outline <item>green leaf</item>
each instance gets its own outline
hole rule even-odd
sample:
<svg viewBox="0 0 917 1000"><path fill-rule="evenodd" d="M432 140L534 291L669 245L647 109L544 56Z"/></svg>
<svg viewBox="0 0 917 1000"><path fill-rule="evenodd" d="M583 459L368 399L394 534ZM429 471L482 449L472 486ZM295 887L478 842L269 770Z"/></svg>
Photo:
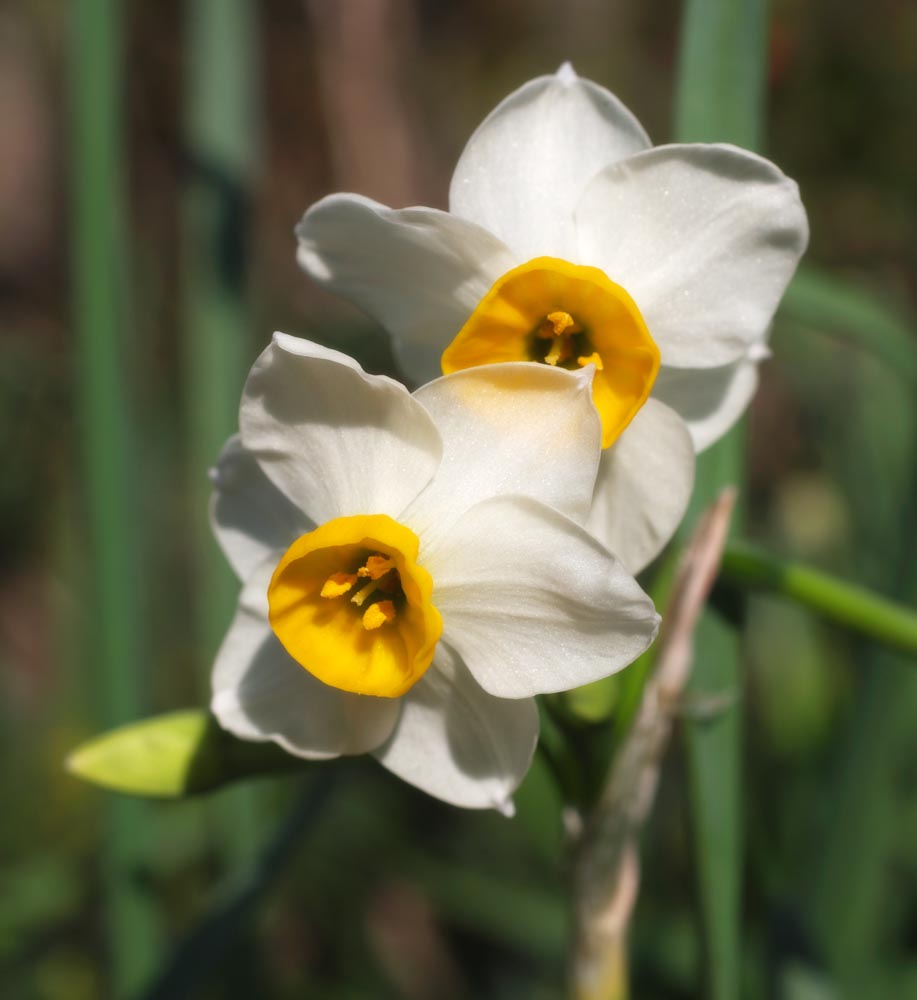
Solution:
<svg viewBox="0 0 917 1000"><path fill-rule="evenodd" d="M913 385L917 385L917 346L910 324L884 301L864 288L820 271L810 265L801 268L788 289L781 308L783 318L835 336L870 353L885 364L900 377Z"/></svg>
<svg viewBox="0 0 917 1000"><path fill-rule="evenodd" d="M134 439L135 417L128 359L138 330L130 314L130 244L126 228L122 127L122 5L112 0L77 0L70 16L70 144L71 261L77 355L76 390L81 451L81 475L87 512L85 563L78 586L86 591L87 648L93 651L83 664L82 688L93 699L89 707L100 726L111 726L142 712L144 678L150 675L145 659L141 588L146 578L138 557L145 539L138 539L138 492L136 488L136 456L141 453ZM103 908L111 952L111 993L130 996L158 959L158 923L155 898L136 875L148 850L148 827L142 803L114 802L106 812L102 870L106 902Z"/></svg>
<svg viewBox="0 0 917 1000"><path fill-rule="evenodd" d="M739 638L731 624L709 610L700 621L695 640L695 665L689 687L689 697L722 699L733 705L709 721L686 721L690 789L708 983L704 995L713 1000L733 1000L739 995L742 843L739 783L741 750L740 700L735 696L741 685ZM752 148L760 145L767 29L764 0L685 0L682 26L676 125L677 139L690 142L720 141ZM727 484L741 486L744 464L744 431L741 424L699 458L695 493L684 529L690 531L697 516Z"/></svg>
<svg viewBox="0 0 917 1000"><path fill-rule="evenodd" d="M75 749L67 758L66 765L70 772L88 782L113 790L137 796L160 798L177 798L214 789L222 785L248 777L306 768L305 762L274 745L241 741L222 730L210 714L202 710L192 709L165 714L120 727L93 738Z"/></svg>
<svg viewBox="0 0 917 1000"><path fill-rule="evenodd" d="M183 348L184 428L189 536L188 570L192 583L194 637L203 657L213 656L225 632L238 597L238 583L213 538L207 518L211 486L207 473L228 437L237 431L239 401L245 375L255 353L247 291L247 211L254 174L261 151L257 121L259 78L259 27L256 6L251 0L199 0L186 6L185 122L187 147L197 169L185 172L181 204L183 284ZM259 827L272 810L266 803L256 801L259 790L242 787L213 804L220 818L213 825L228 869L248 860L261 840Z"/></svg>
<svg viewBox="0 0 917 1000"><path fill-rule="evenodd" d="M724 554L721 571L724 578L739 585L770 591L797 602L835 623L913 656L917 656L917 614L907 607L882 597L863 587L841 581L829 575L799 563L782 560L747 543L732 543Z"/></svg>

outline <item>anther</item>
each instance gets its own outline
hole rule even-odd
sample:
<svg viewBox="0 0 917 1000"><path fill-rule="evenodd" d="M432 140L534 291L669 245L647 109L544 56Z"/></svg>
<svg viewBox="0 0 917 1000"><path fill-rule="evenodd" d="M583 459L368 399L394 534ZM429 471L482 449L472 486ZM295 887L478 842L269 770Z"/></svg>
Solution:
<svg viewBox="0 0 917 1000"><path fill-rule="evenodd" d="M583 328L570 314L559 309L548 314L536 333L543 339L567 336L582 332Z"/></svg>
<svg viewBox="0 0 917 1000"><path fill-rule="evenodd" d="M374 630L379 628L394 621L396 614L395 606L392 601L385 600L374 603L369 606L364 613L362 619L362 623L365 630Z"/></svg>
<svg viewBox="0 0 917 1000"><path fill-rule="evenodd" d="M379 579L395 567L393 559L378 555L373 555L368 557L365 564L357 572L358 576L375 580Z"/></svg>
<svg viewBox="0 0 917 1000"><path fill-rule="evenodd" d="M595 365L597 371L603 371L604 367L602 360L598 352L594 352L588 356L581 356L577 358L577 362L582 368L589 364Z"/></svg>
<svg viewBox="0 0 917 1000"><path fill-rule="evenodd" d="M334 573L327 579L322 587L320 594L322 598L337 598L349 592L357 580L357 575L345 573Z"/></svg>

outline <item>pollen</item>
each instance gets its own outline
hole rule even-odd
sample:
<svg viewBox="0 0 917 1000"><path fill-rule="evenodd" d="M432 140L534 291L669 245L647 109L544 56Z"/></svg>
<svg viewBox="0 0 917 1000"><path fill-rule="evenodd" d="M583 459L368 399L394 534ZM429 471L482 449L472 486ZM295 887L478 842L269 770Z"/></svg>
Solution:
<svg viewBox="0 0 917 1000"><path fill-rule="evenodd" d="M555 310L548 313L536 329L535 334L538 339L554 341L541 360L552 366L565 365L572 357L575 351L572 338L583 332L583 326L572 317L571 313L561 310Z"/></svg>
<svg viewBox="0 0 917 1000"><path fill-rule="evenodd" d="M331 575L325 582L321 589L320 593L321 597L330 599L339 597L349 592L358 579L357 575L340 572Z"/></svg>
<svg viewBox="0 0 917 1000"><path fill-rule="evenodd" d="M372 580L378 580L393 569L395 565L393 560L379 555L372 555L367 558L366 563L356 572L359 577L368 578Z"/></svg>
<svg viewBox="0 0 917 1000"><path fill-rule="evenodd" d="M377 629L394 621L396 617L396 610L393 602L389 600L385 600L372 604L367 608L362 617L363 628L369 631Z"/></svg>
<svg viewBox="0 0 917 1000"><path fill-rule="evenodd" d="M567 336L582 332L583 328L567 311L558 310L547 314L538 331L538 336L544 339Z"/></svg>
<svg viewBox="0 0 917 1000"><path fill-rule="evenodd" d="M598 352L594 352L587 356L581 356L577 358L577 364L583 367L589 364L595 365L597 371L604 371L604 364Z"/></svg>

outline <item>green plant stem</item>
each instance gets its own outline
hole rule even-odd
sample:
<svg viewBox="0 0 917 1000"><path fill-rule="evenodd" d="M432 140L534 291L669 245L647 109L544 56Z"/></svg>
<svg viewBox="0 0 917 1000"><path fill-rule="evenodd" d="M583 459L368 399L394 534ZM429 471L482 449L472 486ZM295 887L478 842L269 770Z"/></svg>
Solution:
<svg viewBox="0 0 917 1000"><path fill-rule="evenodd" d="M121 93L119 4L112 0L78 0L71 9L71 143L72 273L78 360L76 390L88 526L87 574L89 579L86 690L90 692L96 724L106 728L143 714L144 644L141 639L141 605L136 506L130 474L137 452L132 440L125 369L126 337L132 326L128 312L128 245L125 237L120 102ZM147 805L120 799L107 802L103 868L113 996L129 995L155 965L157 929L153 903L140 875L147 844Z"/></svg>
<svg viewBox="0 0 917 1000"><path fill-rule="evenodd" d="M796 562L785 561L745 543L732 543L724 554L721 573L723 579L741 586L766 590L801 604L833 622L912 656L917 656L917 613L862 587L839 580L827 574Z"/></svg>

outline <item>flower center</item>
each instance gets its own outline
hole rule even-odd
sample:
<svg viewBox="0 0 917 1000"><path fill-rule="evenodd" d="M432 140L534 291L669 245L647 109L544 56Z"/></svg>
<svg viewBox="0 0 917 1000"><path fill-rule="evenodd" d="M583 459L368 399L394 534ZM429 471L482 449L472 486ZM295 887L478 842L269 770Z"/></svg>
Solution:
<svg viewBox="0 0 917 1000"><path fill-rule="evenodd" d="M659 368L660 354L635 303L624 289L614 283L599 269L571 264L558 258L537 258L504 274L490 289L442 356L443 373L487 364L511 361L536 361L571 370L594 364L593 399L602 421L604 449L612 445L648 397Z"/></svg>
<svg viewBox="0 0 917 1000"><path fill-rule="evenodd" d="M298 663L326 684L355 693L395 698L408 690L428 668L443 627L441 619L431 600L434 582L417 561L419 542L414 532L385 515L360 515L338 518L295 540L278 563L268 590L270 624L282 645Z"/></svg>

